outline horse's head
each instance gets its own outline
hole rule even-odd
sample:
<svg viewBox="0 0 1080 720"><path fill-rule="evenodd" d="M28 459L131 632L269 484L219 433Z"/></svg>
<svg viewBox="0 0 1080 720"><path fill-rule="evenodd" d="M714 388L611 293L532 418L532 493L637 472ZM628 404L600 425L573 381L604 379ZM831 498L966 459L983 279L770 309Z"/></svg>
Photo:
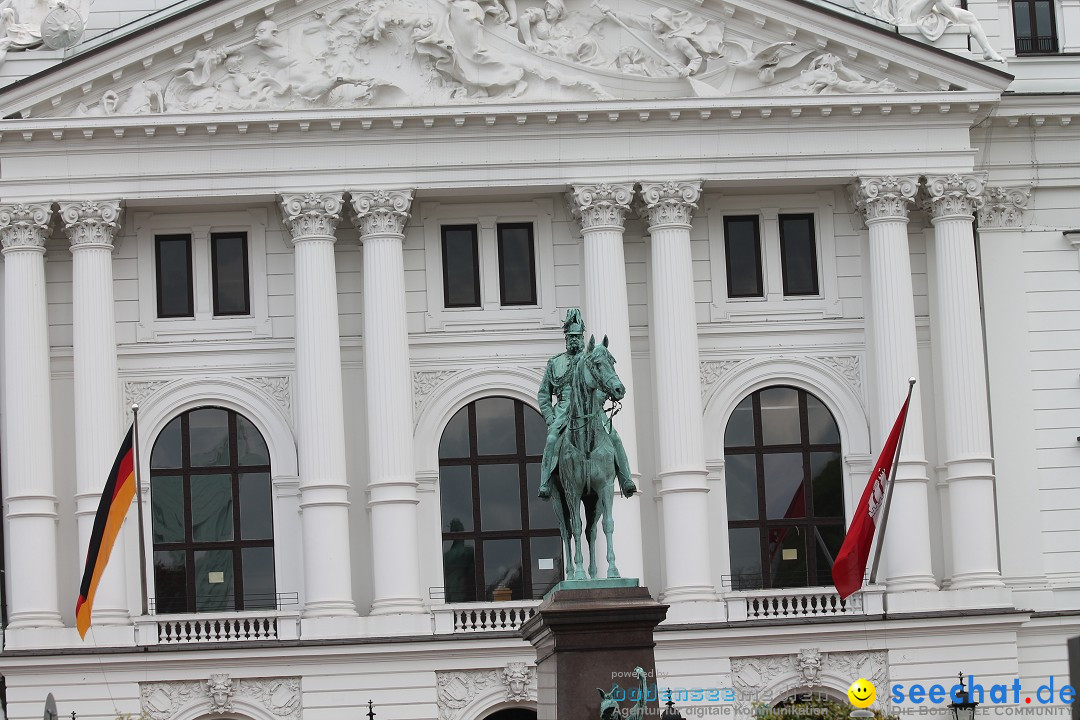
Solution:
<svg viewBox="0 0 1080 720"><path fill-rule="evenodd" d="M587 347L585 359L589 371L595 379L598 387L611 399L618 401L625 397L626 389L614 368L615 360L608 348L609 338L605 335L600 346L595 343L595 336L591 336Z"/></svg>

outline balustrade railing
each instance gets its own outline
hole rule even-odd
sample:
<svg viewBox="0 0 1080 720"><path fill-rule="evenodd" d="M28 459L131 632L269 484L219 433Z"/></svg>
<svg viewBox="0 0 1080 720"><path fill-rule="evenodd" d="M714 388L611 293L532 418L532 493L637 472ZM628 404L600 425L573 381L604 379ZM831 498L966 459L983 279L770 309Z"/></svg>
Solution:
<svg viewBox="0 0 1080 720"><path fill-rule="evenodd" d="M512 632L518 630L522 624L535 615L539 601L510 601L506 602L471 603L436 605L432 607L434 634L482 633L493 632Z"/></svg>
<svg viewBox="0 0 1080 720"><path fill-rule="evenodd" d="M828 588L790 588L770 590L759 590L730 593L725 597L730 621L822 618L844 616L876 615L883 611L882 594L884 588L872 586L842 600L835 590Z"/></svg>
<svg viewBox="0 0 1080 720"><path fill-rule="evenodd" d="M293 640L299 637L299 614L274 611L263 612L207 613L176 615L152 616L141 618L137 623L139 645L162 645L224 643L255 641Z"/></svg>

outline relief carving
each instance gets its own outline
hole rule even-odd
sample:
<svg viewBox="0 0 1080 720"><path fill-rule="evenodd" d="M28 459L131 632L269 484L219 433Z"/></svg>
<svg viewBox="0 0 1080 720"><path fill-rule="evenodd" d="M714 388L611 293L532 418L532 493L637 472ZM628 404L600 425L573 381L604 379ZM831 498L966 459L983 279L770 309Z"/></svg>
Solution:
<svg viewBox="0 0 1080 720"><path fill-rule="evenodd" d="M152 380L150 381L125 381L123 387L123 398L125 413L129 418L131 415L131 405L136 404L143 405L147 399L154 395L162 388L171 382L171 380Z"/></svg>
<svg viewBox="0 0 1080 720"><path fill-rule="evenodd" d="M862 388L861 368L860 357L853 355L843 355L839 356L824 356L815 358L839 374L858 391Z"/></svg>
<svg viewBox="0 0 1080 720"><path fill-rule="evenodd" d="M0 65L6 58L8 52L35 49L43 45L52 49L71 47L81 39L93 0L0 0Z"/></svg>
<svg viewBox="0 0 1080 720"><path fill-rule="evenodd" d="M979 46L983 53L983 59L1003 63L1004 59L990 45L980 22L974 13L960 6L959 0L855 0L856 7L860 12L896 25L907 26L914 26L932 43L937 41L949 26L955 24L966 25L970 36Z"/></svg>
<svg viewBox="0 0 1080 720"><path fill-rule="evenodd" d="M737 693L736 714L741 710L749 712L755 703L775 703L795 692L816 688L829 688L841 694L845 692L852 678L867 678L877 687L888 687L888 657L885 651L855 652L822 652L816 648L802 648L797 654L731 658L732 684Z"/></svg>
<svg viewBox="0 0 1080 720"><path fill-rule="evenodd" d="M241 378L246 382L256 387L271 398L288 414L291 407L291 382L289 376L257 376Z"/></svg>
<svg viewBox="0 0 1080 720"><path fill-rule="evenodd" d="M699 372L701 389L702 405L706 405L715 388L727 374L743 361L739 360L720 360L718 361L700 361L699 366Z"/></svg>
<svg viewBox="0 0 1080 720"><path fill-rule="evenodd" d="M437 106L451 103L521 98L528 101L682 97L757 94L766 86L791 94L891 92L897 89L892 81L867 79L829 53L816 56L799 76L799 66L812 50L789 41L776 42L730 32L722 22L692 11L662 8L637 13L616 11L595 0L544 0L541 6L519 8L516 0L350 0L319 9L286 26L267 19L233 42L200 48L168 73L140 81L128 90L108 89L96 103L79 105L76 114L98 116L380 106Z"/></svg>
<svg viewBox="0 0 1080 720"><path fill-rule="evenodd" d="M439 720L457 720L460 711L467 706L472 699L493 687L497 687L505 682L501 671L493 670L469 670L471 671L436 671L437 693L437 702L439 713Z"/></svg>
<svg viewBox="0 0 1080 720"><path fill-rule="evenodd" d="M454 370L440 370L436 371L413 371L413 395L414 417L419 417L421 409L433 392L447 380L460 371Z"/></svg>
<svg viewBox="0 0 1080 720"><path fill-rule="evenodd" d="M506 686L506 699L520 702L529 701L532 697L532 691L531 687L534 681L535 669L522 662L509 662L503 671L503 680Z"/></svg>
<svg viewBox="0 0 1080 720"><path fill-rule="evenodd" d="M142 715L155 720L171 720L181 715L191 715L192 711L217 715L234 712L239 704L253 705L264 709L274 716L286 720L299 720L302 714L300 681L299 677L273 678L233 678L226 674L213 674L205 681L172 681L139 683Z"/></svg>

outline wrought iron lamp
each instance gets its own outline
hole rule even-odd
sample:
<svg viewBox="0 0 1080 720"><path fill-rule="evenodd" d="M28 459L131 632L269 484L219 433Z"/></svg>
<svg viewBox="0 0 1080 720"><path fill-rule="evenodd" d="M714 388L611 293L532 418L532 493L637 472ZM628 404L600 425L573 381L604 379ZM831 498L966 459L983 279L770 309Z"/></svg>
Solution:
<svg viewBox="0 0 1080 720"><path fill-rule="evenodd" d="M977 707L979 703L970 701L970 694L964 685L963 674L960 672L959 676L961 690L955 694L960 701L958 702L954 701L947 706L952 714L952 720L974 720Z"/></svg>

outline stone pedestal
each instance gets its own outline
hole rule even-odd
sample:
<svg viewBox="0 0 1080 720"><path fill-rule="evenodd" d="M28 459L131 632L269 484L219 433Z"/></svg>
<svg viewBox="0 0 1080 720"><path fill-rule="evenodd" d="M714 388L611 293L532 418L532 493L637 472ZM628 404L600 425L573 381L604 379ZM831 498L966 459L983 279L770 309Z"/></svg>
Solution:
<svg viewBox="0 0 1080 720"><path fill-rule="evenodd" d="M597 690L611 691L616 682L627 694L628 699L620 701L620 709L627 710L635 705L629 698L629 689L640 687L633 675L634 668L640 666L648 675L648 684L653 691L646 705L658 715L659 706L655 694L654 628L666 617L667 606L656 602L645 587L594 587L587 589L557 589L545 598L534 617L521 627L522 637L531 643L537 651L538 720L579 720L599 718L601 697Z"/></svg>

